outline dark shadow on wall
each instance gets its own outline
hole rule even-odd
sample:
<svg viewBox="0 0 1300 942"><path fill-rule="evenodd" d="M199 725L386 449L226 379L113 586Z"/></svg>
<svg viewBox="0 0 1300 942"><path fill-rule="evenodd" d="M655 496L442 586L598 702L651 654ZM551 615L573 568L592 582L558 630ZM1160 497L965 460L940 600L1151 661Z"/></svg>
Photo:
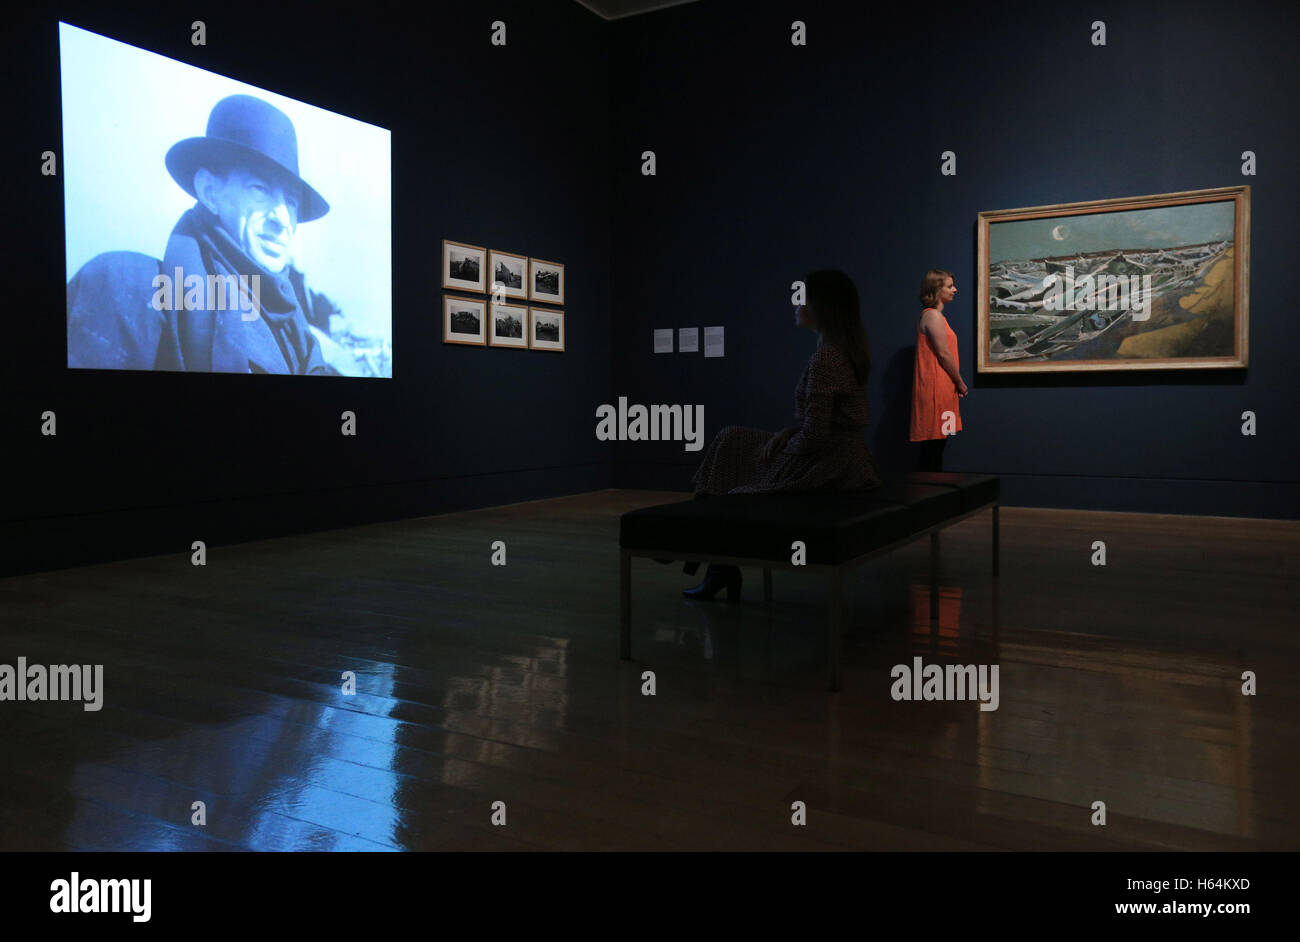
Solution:
<svg viewBox="0 0 1300 942"><path fill-rule="evenodd" d="M883 381L881 409L878 414L871 446L872 453L882 470L895 472L910 471L916 469L918 445L909 441L912 387L916 350L915 344L898 349L886 366Z"/></svg>

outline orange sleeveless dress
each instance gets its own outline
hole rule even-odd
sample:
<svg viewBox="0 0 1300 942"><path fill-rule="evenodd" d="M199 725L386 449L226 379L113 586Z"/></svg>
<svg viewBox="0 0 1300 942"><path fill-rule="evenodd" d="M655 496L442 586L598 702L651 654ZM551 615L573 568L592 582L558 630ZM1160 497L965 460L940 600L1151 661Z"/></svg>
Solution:
<svg viewBox="0 0 1300 942"><path fill-rule="evenodd" d="M917 333L917 351L914 374L910 434L911 442L945 438L943 412L952 411L955 417L955 430L960 431L962 427L957 389L953 381L940 364L932 344L918 322ZM947 334L947 343L952 356L960 363L956 336L941 313Z"/></svg>

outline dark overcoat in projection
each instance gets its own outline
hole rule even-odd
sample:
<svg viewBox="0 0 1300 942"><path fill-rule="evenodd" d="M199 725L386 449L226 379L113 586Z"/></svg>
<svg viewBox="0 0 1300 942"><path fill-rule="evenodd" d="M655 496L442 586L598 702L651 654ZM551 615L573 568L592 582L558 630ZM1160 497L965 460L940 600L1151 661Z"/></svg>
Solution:
<svg viewBox="0 0 1300 942"><path fill-rule="evenodd" d="M68 284L68 363L69 367L217 372L337 375L323 360L318 341L310 331L302 308L310 301L300 297L287 277L267 274L245 256L201 204L185 214L175 228L161 260L135 252L107 252L93 258ZM261 308L251 320L231 301L225 310L156 308L154 280L160 273L171 279L179 267L184 275L259 275ZM174 295L183 300L184 291L179 287Z"/></svg>

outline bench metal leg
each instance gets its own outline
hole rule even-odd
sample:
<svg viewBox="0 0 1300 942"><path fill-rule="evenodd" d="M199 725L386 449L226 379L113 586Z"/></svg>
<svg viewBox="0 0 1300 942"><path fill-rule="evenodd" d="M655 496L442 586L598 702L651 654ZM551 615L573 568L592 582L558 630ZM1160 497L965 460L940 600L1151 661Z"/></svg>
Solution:
<svg viewBox="0 0 1300 942"><path fill-rule="evenodd" d="M930 620L932 624L938 621L939 613L939 581L938 577L939 555L939 534L936 530L930 536Z"/></svg>
<svg viewBox="0 0 1300 942"><path fill-rule="evenodd" d="M763 571L763 602L769 602L772 600L772 573L770 568L764 566Z"/></svg>
<svg viewBox="0 0 1300 942"><path fill-rule="evenodd" d="M999 505L995 505L992 509L992 573L995 578L999 576L1000 548L999 523Z"/></svg>
<svg viewBox="0 0 1300 942"><path fill-rule="evenodd" d="M841 663L841 647L843 623L843 573L841 567L836 567L830 571L828 578L829 606L829 615L826 642L826 653L828 676L828 690L833 692L841 689L842 680Z"/></svg>
<svg viewBox="0 0 1300 942"><path fill-rule="evenodd" d="M620 657L625 660L631 659L631 608L630 604L631 556L625 551L620 550Z"/></svg>

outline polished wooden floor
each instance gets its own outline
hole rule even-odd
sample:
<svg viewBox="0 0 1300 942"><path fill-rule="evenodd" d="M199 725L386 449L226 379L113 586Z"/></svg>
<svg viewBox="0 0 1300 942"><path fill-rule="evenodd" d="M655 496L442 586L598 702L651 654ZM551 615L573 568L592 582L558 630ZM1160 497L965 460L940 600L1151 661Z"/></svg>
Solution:
<svg viewBox="0 0 1300 942"><path fill-rule="evenodd" d="M943 531L938 624L928 617L928 541L922 540L858 571L844 644L844 691L823 690L824 581L818 574L775 574L775 601L764 606L756 571L748 571L741 604L686 602L678 591L693 582L676 567L633 561L634 662L618 660L618 514L685 496L661 492L612 491L228 547L210 547L207 567L192 567L189 553L0 580L0 664L105 664L105 708L90 713L74 703L0 702L0 850L726 849L743 850L1300 849L1300 645L1295 592L1300 574L1300 523L1003 508L1001 579L990 579L988 514ZM981 712L975 702L893 702L889 668L918 656L926 663L999 664L1000 709ZM494 540L506 542L507 566L489 564ZM657 696L641 694L643 670L656 671ZM1093 541L1106 541L1107 566L1092 566ZM790 824L793 801L806 803L807 826ZM1240 676L1256 673L1258 695L1242 696ZM193 802L206 803L207 825L191 824ZM1094 801L1106 802L1106 826L1091 824ZM356 696L341 692L344 671L356 673ZM505 802L506 825L492 824L493 802Z"/></svg>

